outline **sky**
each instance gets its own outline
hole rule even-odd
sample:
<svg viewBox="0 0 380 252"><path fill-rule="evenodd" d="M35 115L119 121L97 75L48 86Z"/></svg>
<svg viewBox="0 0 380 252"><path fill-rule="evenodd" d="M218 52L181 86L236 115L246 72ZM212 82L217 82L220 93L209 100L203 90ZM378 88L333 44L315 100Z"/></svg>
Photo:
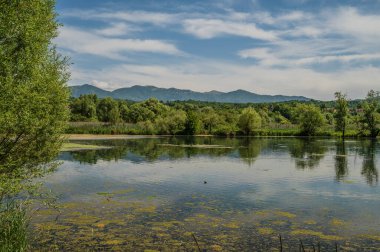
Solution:
<svg viewBox="0 0 380 252"><path fill-rule="evenodd" d="M64 25L59 28L59 35L54 42L62 54L70 58L71 79L68 85L79 85L87 83L108 90L137 85L149 85L166 88L172 87L197 91L230 91L241 89L261 94L301 95L316 99L329 100L334 99L334 92L340 91L348 95L350 99L363 98L370 89L380 90L380 0L200 0L57 0L58 21Z"/></svg>

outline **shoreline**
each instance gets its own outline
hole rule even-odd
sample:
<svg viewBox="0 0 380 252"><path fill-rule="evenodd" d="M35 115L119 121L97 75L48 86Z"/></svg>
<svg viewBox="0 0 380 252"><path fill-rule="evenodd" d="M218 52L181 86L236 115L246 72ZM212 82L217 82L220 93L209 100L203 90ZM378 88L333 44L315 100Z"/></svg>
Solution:
<svg viewBox="0 0 380 252"><path fill-rule="evenodd" d="M265 136L245 136L241 135L233 136L206 135L148 135L133 135L119 134L121 135L116 134L112 135L113 134L64 134L64 138L70 141L81 140L118 140L137 139L150 138L173 137L205 137L228 138L313 138L318 139L316 138L325 139L343 139L336 136L275 136L277 135L269 136L271 135ZM380 137L375 138L367 137L360 137L345 137L345 140L375 140Z"/></svg>

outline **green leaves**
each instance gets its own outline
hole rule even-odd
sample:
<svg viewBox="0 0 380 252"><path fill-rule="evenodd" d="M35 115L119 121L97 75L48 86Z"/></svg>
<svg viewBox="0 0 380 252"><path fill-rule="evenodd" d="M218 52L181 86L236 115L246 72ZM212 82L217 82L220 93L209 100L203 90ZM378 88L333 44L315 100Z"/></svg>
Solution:
<svg viewBox="0 0 380 252"><path fill-rule="evenodd" d="M371 137L375 138L379 135L380 131L379 127L380 121L380 115L378 112L380 101L380 93L373 90L370 90L367 95L366 99L363 103L362 105L363 111L360 122L361 122L361 126L364 133L367 131Z"/></svg>
<svg viewBox="0 0 380 252"><path fill-rule="evenodd" d="M322 126L324 125L324 118L319 108L314 105L310 104L298 104L297 107L298 117L298 121L300 125L301 129L301 134L308 136L310 136L315 135L316 131Z"/></svg>
<svg viewBox="0 0 380 252"><path fill-rule="evenodd" d="M262 120L260 116L256 111L256 110L250 107L244 109L243 110L239 118L238 125L239 128L241 132L242 132L246 135L251 135L256 130L260 128L262 124Z"/></svg>
<svg viewBox="0 0 380 252"><path fill-rule="evenodd" d="M335 92L336 103L334 116L335 120L335 130L341 132L343 138L345 137L345 133L348 120L348 116L349 112L347 99L346 96L339 92Z"/></svg>
<svg viewBox="0 0 380 252"><path fill-rule="evenodd" d="M57 34L57 28L59 24L55 21L56 16L54 9L55 2L51 0L20 0L14 1L0 0L0 95L0 196L11 196L24 188L25 183L20 183L42 175L55 166L51 162L58 153L62 142L61 135L64 130L68 116L68 91L65 85L70 75L67 71L67 59L57 53L51 41Z"/></svg>

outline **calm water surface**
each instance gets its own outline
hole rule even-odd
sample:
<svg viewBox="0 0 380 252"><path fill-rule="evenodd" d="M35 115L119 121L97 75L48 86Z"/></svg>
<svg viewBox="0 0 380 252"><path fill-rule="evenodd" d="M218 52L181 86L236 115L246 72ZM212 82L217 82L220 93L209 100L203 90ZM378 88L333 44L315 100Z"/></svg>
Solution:
<svg viewBox="0 0 380 252"><path fill-rule="evenodd" d="M380 144L369 140L343 142L329 139L259 138L237 138L233 139L205 137L191 138L156 138L81 142L113 147L108 149L66 152L62 152L59 158L62 164L57 171L44 179L46 189L58 198L57 209L42 208L34 214L32 227L35 236L34 249L76 251L90 250L153 251L197 251L193 233L202 251L266 251L279 249L279 235L283 236L283 247L297 252L300 238L306 249L311 249L319 243L323 251L335 251L336 243L341 251L380 251L380 190L378 179Z"/></svg>

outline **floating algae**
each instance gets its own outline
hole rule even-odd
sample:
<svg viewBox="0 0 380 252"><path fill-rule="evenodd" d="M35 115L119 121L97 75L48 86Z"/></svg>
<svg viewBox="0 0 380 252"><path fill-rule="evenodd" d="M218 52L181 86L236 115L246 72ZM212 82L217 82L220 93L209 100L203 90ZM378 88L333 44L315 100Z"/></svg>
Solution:
<svg viewBox="0 0 380 252"><path fill-rule="evenodd" d="M334 235L327 235L321 232L311 230L303 229L299 229L291 231L291 235L298 236L298 235L309 236L314 236L318 237L323 240L342 240L342 237Z"/></svg>
<svg viewBox="0 0 380 252"><path fill-rule="evenodd" d="M271 228L258 228L258 230L259 234L264 235L270 235L274 233L274 230Z"/></svg>

